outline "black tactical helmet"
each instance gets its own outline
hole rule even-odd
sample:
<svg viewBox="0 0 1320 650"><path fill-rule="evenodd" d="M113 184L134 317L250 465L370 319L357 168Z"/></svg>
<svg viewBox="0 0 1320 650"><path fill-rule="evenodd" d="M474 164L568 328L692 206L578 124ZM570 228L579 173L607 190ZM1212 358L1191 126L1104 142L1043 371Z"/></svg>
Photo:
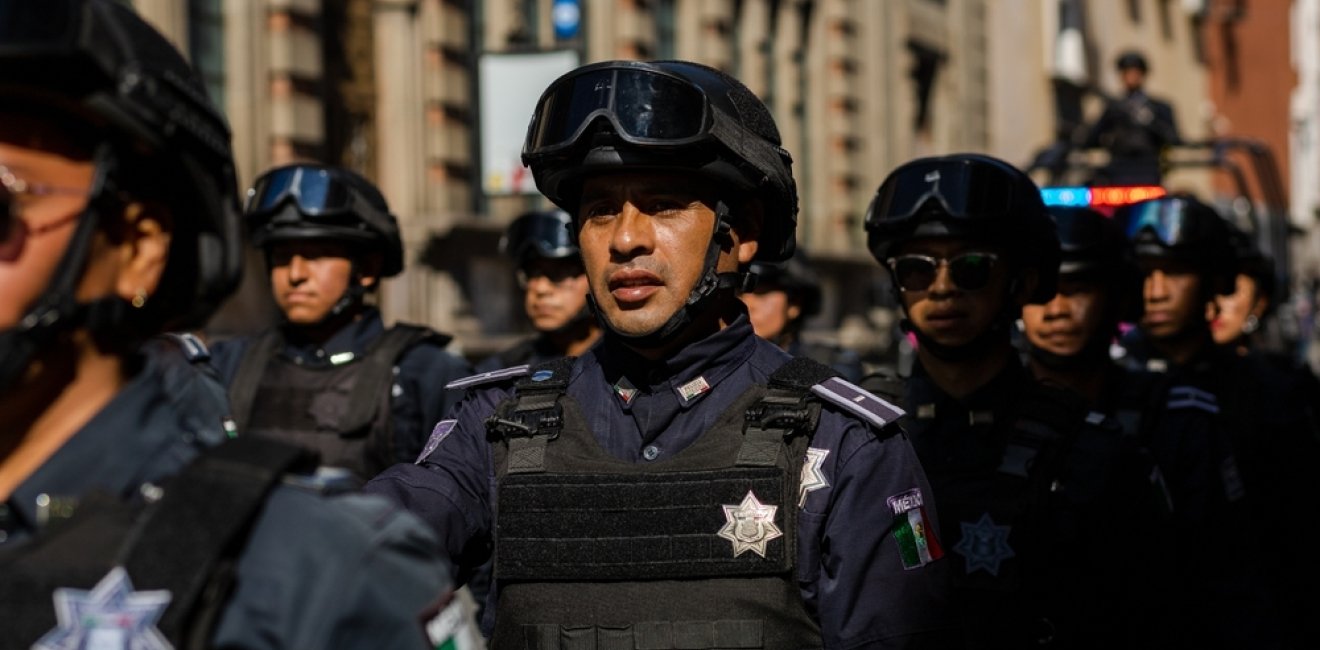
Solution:
<svg viewBox="0 0 1320 650"><path fill-rule="evenodd" d="M1138 259L1161 259L1177 261L1192 265L1206 279L1217 294L1232 293L1236 274L1235 255L1228 226L1215 210L1189 194L1174 194L1122 207L1115 214L1114 218L1124 230L1130 243L1133 255Z"/></svg>
<svg viewBox="0 0 1320 650"><path fill-rule="evenodd" d="M810 265L804 252L799 248L790 259L784 262L774 263L759 261L751 263L749 270L757 276L756 288L781 289L795 298L801 309L801 319L807 319L819 313L821 308L822 294L818 277Z"/></svg>
<svg viewBox="0 0 1320 650"><path fill-rule="evenodd" d="M134 316L143 327L163 329L200 326L237 284L242 264L241 236L229 129L222 115L213 107L197 74L169 42L123 3L110 0L0 0L0 92L6 105L89 123L102 146L97 152L98 180L89 204L89 215L123 191L146 192L169 207L173 230L169 262L158 291ZM71 303L72 283L82 267L86 234L75 235L61 271L46 296L44 310L61 310L55 302ZM96 219L84 217L79 227L90 232ZM54 311L46 311L40 320L55 322Z"/></svg>
<svg viewBox="0 0 1320 650"><path fill-rule="evenodd" d="M1266 313L1272 312L1276 299L1274 295L1276 285L1274 262L1272 258L1262 253L1251 235L1225 221L1230 231L1230 239L1235 255L1237 273L1252 278L1256 284L1256 294L1268 299Z"/></svg>
<svg viewBox="0 0 1320 650"><path fill-rule="evenodd" d="M383 196L371 182L350 170L320 164L300 163L274 168L261 175L247 192L246 219L253 244L265 249L275 242L314 239L339 241L382 256L381 277L390 277L402 272L404 264L403 247L397 219L391 214Z"/></svg>
<svg viewBox="0 0 1320 650"><path fill-rule="evenodd" d="M768 261L782 261L791 256L795 246L797 197L790 156L781 146L781 138L767 107L742 83L714 68L686 61L611 61L581 67L554 81L537 102L523 150L523 162L530 167L538 189L558 206L576 216L584 176L618 170L681 170L694 172L743 194L759 198L764 212L757 258Z"/></svg>
<svg viewBox="0 0 1320 650"><path fill-rule="evenodd" d="M891 172L880 186L868 209L865 220L869 250L885 268L895 245L912 239L947 237L982 241L1003 248L1014 267L1037 270L1038 284L1029 301L1037 303L1049 302L1055 294L1060 262L1060 250L1054 222L1047 212L1038 187L1027 175L1002 160L979 154L956 154L912 160Z"/></svg>
<svg viewBox="0 0 1320 650"><path fill-rule="evenodd" d="M1133 50L1129 50L1120 54L1115 63L1116 67L1119 71L1134 68L1141 70L1144 73L1148 72L1148 65L1144 55L1137 51Z"/></svg>
<svg viewBox="0 0 1320 650"><path fill-rule="evenodd" d="M522 215L511 223L499 243L500 252L509 257L521 268L534 258L549 259L564 259L581 257L572 228L572 218L563 210L531 211Z"/></svg>
<svg viewBox="0 0 1320 650"><path fill-rule="evenodd" d="M1127 242L1120 227L1111 219L1089 208L1066 206L1052 206L1047 209L1056 223L1061 251L1060 274L1067 274L1093 271L1113 275L1123 271L1127 265Z"/></svg>

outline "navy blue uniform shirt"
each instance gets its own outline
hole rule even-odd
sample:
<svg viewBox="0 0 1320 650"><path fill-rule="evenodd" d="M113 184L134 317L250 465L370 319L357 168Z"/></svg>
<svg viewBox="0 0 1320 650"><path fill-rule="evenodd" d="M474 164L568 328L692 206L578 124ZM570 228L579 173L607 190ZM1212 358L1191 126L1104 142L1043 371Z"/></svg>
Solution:
<svg viewBox="0 0 1320 650"><path fill-rule="evenodd" d="M801 594L819 622L827 648L908 647L948 632L943 607L945 576L943 560L905 571L892 532L896 519L885 499L921 490L929 503L929 488L910 444L903 435L880 435L861 420L826 403L810 446L826 453L821 468L827 486L808 492L799 516L797 570ZM755 335L745 314L724 330L691 344L663 363L649 362L606 339L574 363L567 392L581 407L589 427L602 447L615 457L641 464L669 458L693 444L739 396L753 384L761 384L791 357ZM485 559L493 526L494 465L484 421L513 392L508 382L474 390L460 405L454 422L437 427L434 450L414 465L396 465L368 483L366 491L393 496L439 530L445 550L469 569ZM680 387L701 376L712 387L706 392L685 398ZM615 387L638 389L630 401L622 400Z"/></svg>
<svg viewBox="0 0 1320 650"><path fill-rule="evenodd" d="M397 363L391 403L395 436L396 462L412 462L421 450L433 424L447 415L462 397L462 392L443 388L448 382L471 374L471 367L466 361L431 342L424 341L403 352ZM305 367L328 367L336 355L350 353L360 358L386 330L378 309L368 307L360 317L334 334L322 345L299 343L292 336L280 352L283 357ZM211 348L212 362L227 386L231 385L246 350L256 337L244 337L216 342Z"/></svg>
<svg viewBox="0 0 1320 650"><path fill-rule="evenodd" d="M412 516L381 499L360 494L326 497L303 488L277 485L257 519L237 566L234 590L211 639L214 647L269 648L427 648L421 625L423 614L440 600L450 584L431 532ZM137 499L144 484L156 484L181 470L218 436L215 431L199 430L170 393L152 364L134 379L15 491L0 510L0 529L6 531L0 545L21 544L37 531L42 512L38 503L80 498L93 491L103 491L127 501Z"/></svg>

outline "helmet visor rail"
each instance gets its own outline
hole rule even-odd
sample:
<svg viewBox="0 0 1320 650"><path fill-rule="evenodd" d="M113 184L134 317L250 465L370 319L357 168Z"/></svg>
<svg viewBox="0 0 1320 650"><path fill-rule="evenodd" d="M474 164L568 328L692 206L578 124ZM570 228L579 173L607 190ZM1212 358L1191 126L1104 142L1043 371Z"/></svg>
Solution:
<svg viewBox="0 0 1320 650"><path fill-rule="evenodd" d="M614 63L606 67L588 66L561 78L549 87L537 103L523 153L529 157L550 154L573 146L593 122L600 118L608 119L620 139L631 144L649 146L686 146L707 138L713 127L712 109L704 91L694 83L663 71L641 68L619 67Z"/></svg>
<svg viewBox="0 0 1320 650"><path fill-rule="evenodd" d="M1007 172L991 165L974 165L961 161L936 161L929 164L910 166L891 175L877 191L876 212L872 217L884 220L903 220L915 216L929 201L934 200L951 216L959 218L977 218L1001 216L1011 212L1014 200L1013 189L1015 181Z"/></svg>

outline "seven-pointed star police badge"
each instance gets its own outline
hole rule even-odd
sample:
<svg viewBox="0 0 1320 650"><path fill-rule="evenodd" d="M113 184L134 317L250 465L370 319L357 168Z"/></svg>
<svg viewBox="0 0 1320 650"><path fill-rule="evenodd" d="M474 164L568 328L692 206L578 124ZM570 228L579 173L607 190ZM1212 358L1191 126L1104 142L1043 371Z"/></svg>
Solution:
<svg viewBox="0 0 1320 650"><path fill-rule="evenodd" d="M988 513L983 513L977 523L961 522L962 539L955 545L954 550L966 557L966 573L970 574L977 570L984 570L993 576L997 576L1002 562L1016 555L1007 542L1012 526L995 524Z"/></svg>
<svg viewBox="0 0 1320 650"><path fill-rule="evenodd" d="M122 567L115 567L90 591L67 588L55 589L54 597L58 626L41 638L33 647L39 650L77 650L85 648L111 648L127 650L168 650L173 648L155 626L171 599L170 592L165 590L134 592L127 573Z"/></svg>
<svg viewBox="0 0 1320 650"><path fill-rule="evenodd" d="M822 471L823 462L829 453L829 449L820 449L808 447L801 472L800 482L798 508L804 507L808 493L828 487L829 484Z"/></svg>
<svg viewBox="0 0 1320 650"><path fill-rule="evenodd" d="M718 531L717 535L732 542L734 558L749 550L753 551L762 557L766 557L766 546L769 541L782 536L782 532L773 521L778 506L762 504L750 490L739 505L722 505L727 523Z"/></svg>

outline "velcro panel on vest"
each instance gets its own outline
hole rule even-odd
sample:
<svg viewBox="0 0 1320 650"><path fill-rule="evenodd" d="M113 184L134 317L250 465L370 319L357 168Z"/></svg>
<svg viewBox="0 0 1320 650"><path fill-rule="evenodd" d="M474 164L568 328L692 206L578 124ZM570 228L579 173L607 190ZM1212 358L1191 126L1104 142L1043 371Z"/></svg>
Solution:
<svg viewBox="0 0 1320 650"><path fill-rule="evenodd" d="M793 568L795 522L786 520L795 510L789 502L783 470L757 467L707 471L617 475L585 474L508 474L499 487L496 574L501 581L668 579L780 574ZM770 525L753 521L757 535L746 538L755 544L735 556L735 542L718 535L735 517L733 513L750 493L765 506L775 506ZM764 540L765 557L758 554L760 540Z"/></svg>
<svg viewBox="0 0 1320 650"><path fill-rule="evenodd" d="M611 626L543 624L524 626L525 648L539 650L604 650L609 649L630 650L669 650L758 649L764 647L763 621L759 620L718 620L714 621L667 621L639 622L633 625Z"/></svg>

